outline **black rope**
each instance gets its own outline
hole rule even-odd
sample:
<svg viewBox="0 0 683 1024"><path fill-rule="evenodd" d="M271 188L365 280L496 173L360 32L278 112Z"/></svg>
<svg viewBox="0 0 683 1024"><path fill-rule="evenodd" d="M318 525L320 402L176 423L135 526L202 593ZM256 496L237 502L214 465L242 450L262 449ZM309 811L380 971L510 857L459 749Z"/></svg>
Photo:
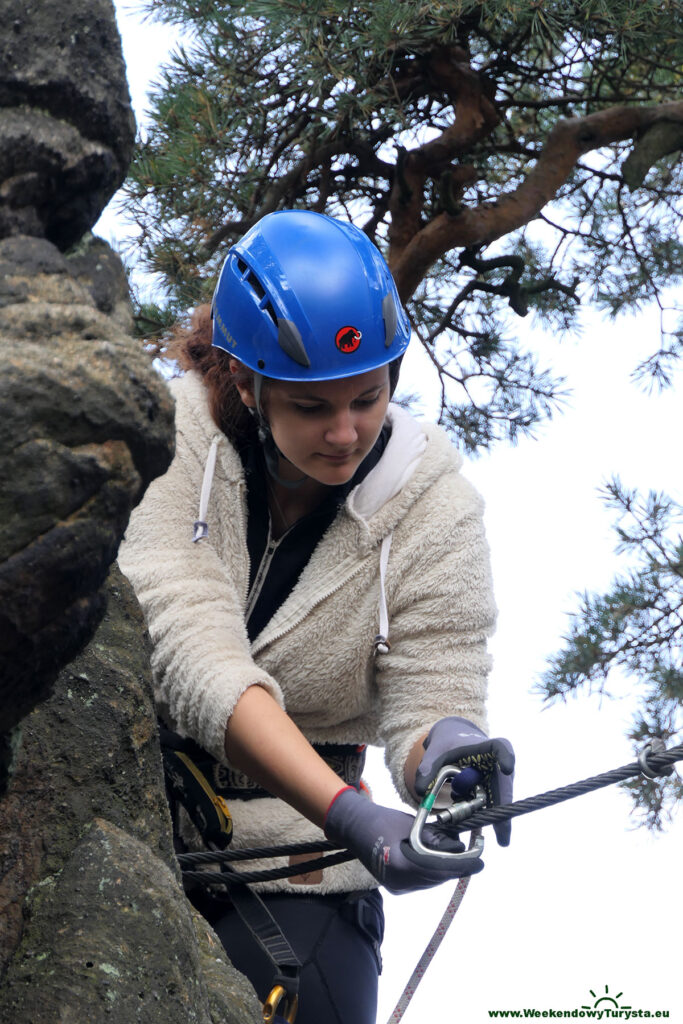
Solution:
<svg viewBox="0 0 683 1024"><path fill-rule="evenodd" d="M328 851L337 851L325 857L269 870L238 872L229 869L217 872L182 870L184 880L198 882L212 887L275 880L303 874L354 859L354 855L325 840L240 850L211 851L178 855L180 866L210 863L225 865L235 861L253 860L277 856ZM459 832L463 832L504 821L545 808L645 773L641 762L634 762L619 768L519 801L480 811L451 827ZM653 775L669 774L674 763L683 760L683 744L658 753L648 753L643 759L648 770Z"/></svg>
<svg viewBox="0 0 683 1024"><path fill-rule="evenodd" d="M339 850L339 846L327 840L321 840L239 850L232 850L189 853L177 855L180 866L213 862L227 863L235 861L252 860L295 854L312 853Z"/></svg>
<svg viewBox="0 0 683 1024"><path fill-rule="evenodd" d="M477 812L453 827L460 831L467 831L487 825L509 820L521 815L542 809L642 774L642 766L638 761L619 768L522 800ZM683 760L683 744L657 754L649 753L646 758L647 767L654 774L668 774L667 770L676 762Z"/></svg>
<svg viewBox="0 0 683 1024"><path fill-rule="evenodd" d="M212 886L227 886L269 881L305 874L311 871L328 867L355 859L355 855L347 850L341 850L337 852L322 858L276 868L249 872L228 870L218 872L196 871L182 871L183 881L193 881ZM214 862L218 859L219 855L213 857Z"/></svg>

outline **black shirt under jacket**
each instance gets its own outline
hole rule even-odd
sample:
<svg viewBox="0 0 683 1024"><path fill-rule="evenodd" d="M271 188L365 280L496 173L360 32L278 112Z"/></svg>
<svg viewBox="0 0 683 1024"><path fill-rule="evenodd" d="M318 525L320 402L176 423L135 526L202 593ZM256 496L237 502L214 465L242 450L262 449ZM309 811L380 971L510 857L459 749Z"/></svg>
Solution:
<svg viewBox="0 0 683 1024"><path fill-rule="evenodd" d="M359 466L351 480L342 485L330 488L322 503L312 512L298 520L277 541L267 573L254 607L247 621L248 638L253 642L291 592L308 562L315 548L336 516L351 490L359 484L379 462L389 440L391 427L385 424L374 446ZM255 442L240 450L247 486L247 543L250 562L249 594L252 590L268 544L270 518L266 482L267 468L260 443Z"/></svg>

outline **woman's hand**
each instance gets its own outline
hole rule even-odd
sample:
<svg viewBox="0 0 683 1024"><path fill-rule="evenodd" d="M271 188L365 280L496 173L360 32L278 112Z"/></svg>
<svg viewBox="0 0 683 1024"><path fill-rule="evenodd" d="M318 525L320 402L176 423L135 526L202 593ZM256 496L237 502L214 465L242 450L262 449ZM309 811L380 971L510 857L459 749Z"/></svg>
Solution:
<svg viewBox="0 0 683 1024"><path fill-rule="evenodd" d="M510 742L503 738L490 739L476 726L461 717L452 716L442 719L434 725L424 741L424 753L415 773L414 789L419 798L424 796L430 783L444 765L454 765L462 768L461 774L452 786L455 798L465 796L481 781L487 791L489 807L512 802L515 755ZM493 825L499 846L508 846L510 841L511 823L507 821Z"/></svg>
<svg viewBox="0 0 683 1024"><path fill-rule="evenodd" d="M409 844L408 840L414 819L410 814L375 804L350 786L340 790L328 809L325 822L325 833L329 839L349 849L381 884L394 893L403 893L432 887L456 877L478 873L485 866L480 859L461 862L454 860L446 864L416 853ZM438 826L426 825L422 834L425 845L432 846L440 852L461 853L465 850L464 844Z"/></svg>

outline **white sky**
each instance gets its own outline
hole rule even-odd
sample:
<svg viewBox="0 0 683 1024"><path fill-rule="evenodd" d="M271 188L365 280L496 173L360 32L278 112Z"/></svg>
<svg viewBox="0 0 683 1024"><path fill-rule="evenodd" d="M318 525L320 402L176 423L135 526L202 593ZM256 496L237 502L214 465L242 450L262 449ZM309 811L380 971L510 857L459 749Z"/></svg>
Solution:
<svg viewBox="0 0 683 1024"><path fill-rule="evenodd" d="M500 449L469 464L467 474L485 496L500 619L492 648L495 660L489 707L491 732L511 738L517 752L516 797L525 797L631 762L633 756L624 735L636 682L628 681L619 702L582 697L546 711L530 690L550 655L558 649L578 591L606 589L620 564L613 553L615 537L596 488L615 471L627 486L664 490L682 501L680 454L683 419L680 400L672 391L647 397L628 380L632 369L653 349L658 327L653 313L608 324L588 314L582 338L559 342L519 321L525 344L566 377L575 392L569 410L541 430L539 439ZM403 1020L408 1024L433 1020L451 1024L484 1024L490 1009L579 1010L609 993L621 1007L670 1011L670 1021L683 1022L680 968L681 874L682 816L663 837L632 829L628 797L613 787L515 821L511 847L500 851L487 828L486 870L473 880L458 915ZM386 898L387 928L378 1022L385 1022L449 900L450 886L426 893ZM161 25L141 25L130 3L116 3L134 106L140 120L147 84L174 41L174 32ZM379 756L373 757L371 774L376 800L395 802ZM120 232L120 223L110 206L97 231L114 243ZM405 379L426 381L424 364L417 351L406 364Z"/></svg>

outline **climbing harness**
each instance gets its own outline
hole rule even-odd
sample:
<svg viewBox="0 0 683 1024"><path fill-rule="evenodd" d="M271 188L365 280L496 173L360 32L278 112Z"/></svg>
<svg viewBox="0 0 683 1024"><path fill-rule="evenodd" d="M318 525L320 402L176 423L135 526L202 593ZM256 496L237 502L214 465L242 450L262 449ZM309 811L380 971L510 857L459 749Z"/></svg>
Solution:
<svg viewBox="0 0 683 1024"><path fill-rule="evenodd" d="M185 808L195 827L210 848L224 849L232 839L232 819L226 799L216 793L205 774L183 746L182 740L161 726L162 755L167 796L172 818L174 838L179 837L178 806Z"/></svg>
<svg viewBox="0 0 683 1024"><path fill-rule="evenodd" d="M287 941L258 896L248 888L249 884L299 875L354 859L351 853L326 840L315 842L286 844L245 850L217 850L177 855L184 882L205 885L215 892L222 890L251 929L279 971L272 989L264 1005L264 1021L268 1024L291 1024L295 1021L298 992L298 961ZM683 760L683 743L668 749L660 739L653 739L639 755L637 761L587 779L509 804L484 808L485 794L478 786L471 799L455 801L450 807L434 810L437 798L443 786L461 771L461 766L445 766L434 779L418 810L409 841L416 851L444 862L444 858L464 863L480 856L483 840L479 831L483 827L515 818L640 775L650 780L671 774L675 763ZM394 1024L400 1021L461 903L471 877L467 876L459 879L448 905L428 945L415 968L388 1022ZM422 839L423 830L430 814L438 822L458 832L471 832L469 848L460 853L444 853L428 847ZM230 864L292 854L324 854L320 857L281 868L243 872L232 869ZM196 870L200 865L217 865L221 870Z"/></svg>
<svg viewBox="0 0 683 1024"><path fill-rule="evenodd" d="M235 910L271 962L273 970L273 986L263 1006L264 1022L268 1024L293 1024L297 1011L300 962L284 934L260 897L246 886L250 880L263 880L263 876L281 878L301 873L299 869L288 867L269 872L235 872L230 866L231 861L301 852L300 844L244 851L226 850L232 838L232 821L227 800L234 798L245 800L270 797L269 793L242 773L219 763L191 739L183 737L167 728L162 721L157 720L167 796L172 818L174 844L180 865L208 863L219 864L219 871L183 871L183 882L188 892L198 884L213 887L213 895L226 899ZM348 784L360 787L365 758L365 745L327 744L314 747L331 769ZM208 849L203 854L185 854L180 809L186 813ZM353 855L345 850L324 858L324 866L352 859ZM316 844L326 849L330 844Z"/></svg>
<svg viewBox="0 0 683 1024"><path fill-rule="evenodd" d="M294 1023L298 1007L299 972L302 965L281 929L260 897L246 886L230 889L230 902L246 926L256 939L273 966L272 987L263 1005L263 1019L266 1024Z"/></svg>

